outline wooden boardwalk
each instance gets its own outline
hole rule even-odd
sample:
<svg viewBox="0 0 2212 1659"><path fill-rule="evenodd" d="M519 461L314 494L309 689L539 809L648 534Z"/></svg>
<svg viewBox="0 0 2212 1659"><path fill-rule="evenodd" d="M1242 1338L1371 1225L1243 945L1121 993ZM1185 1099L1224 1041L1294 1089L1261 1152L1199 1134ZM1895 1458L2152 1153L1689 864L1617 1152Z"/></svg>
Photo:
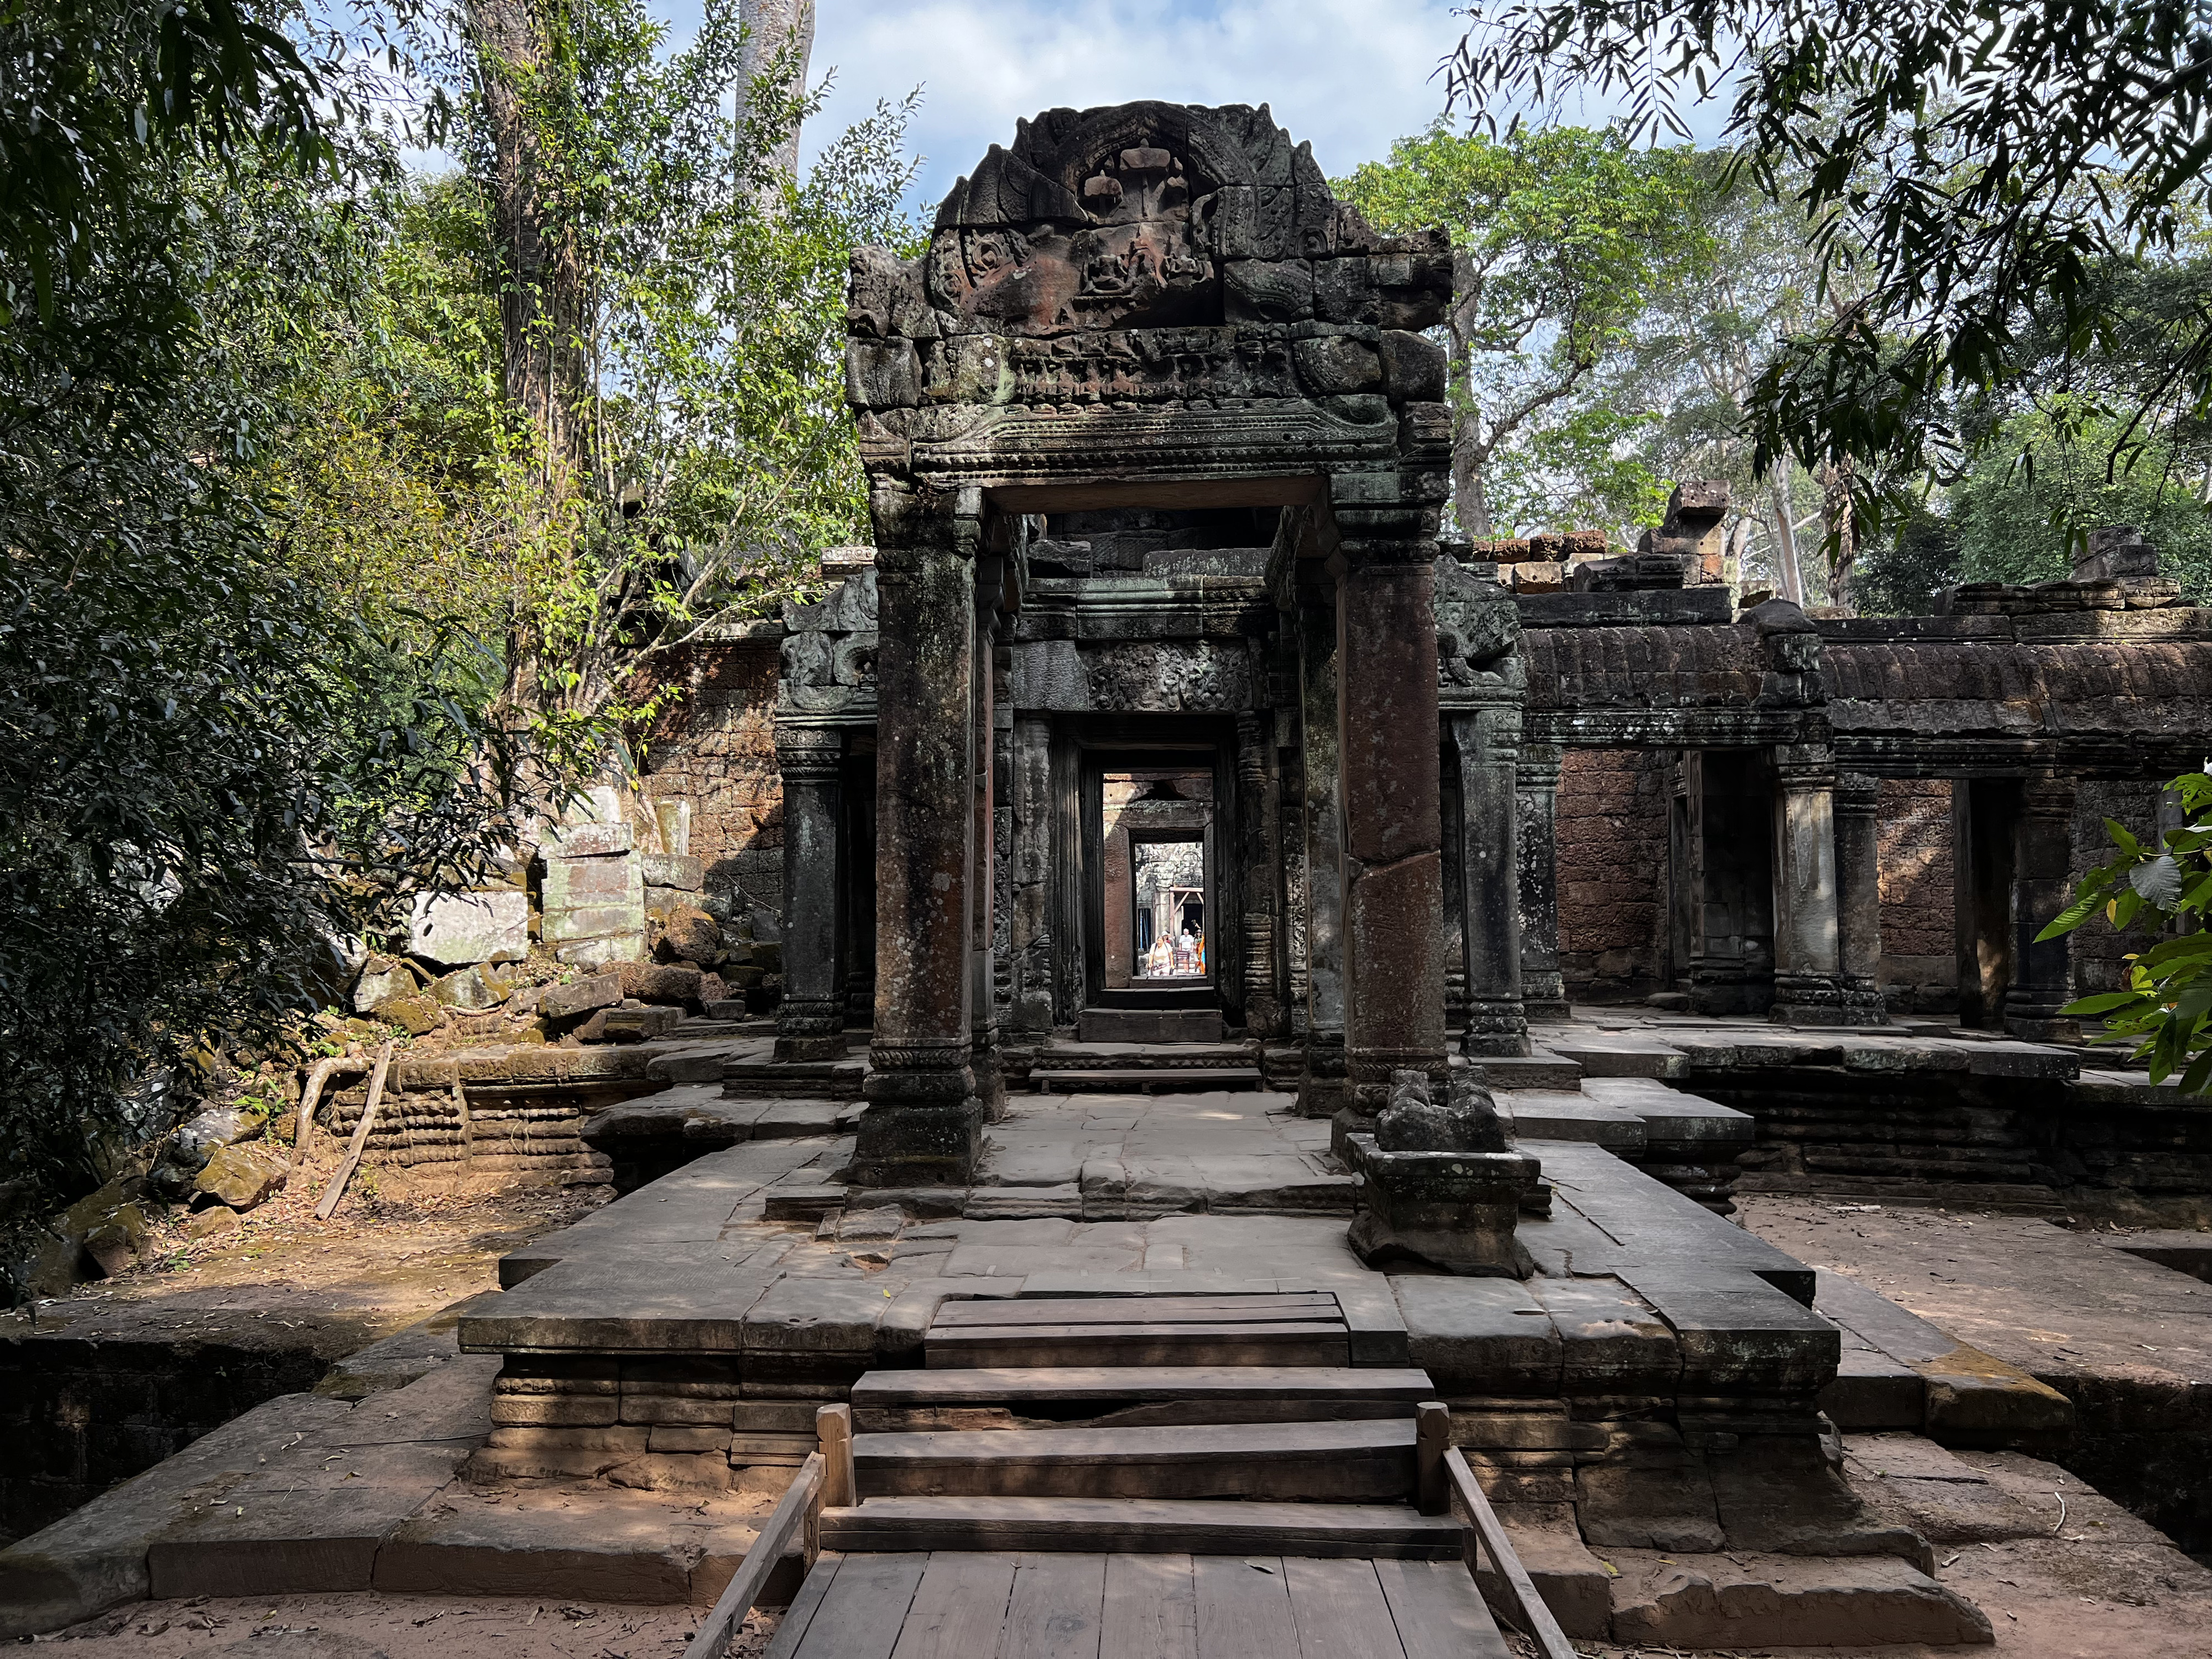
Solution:
<svg viewBox="0 0 2212 1659"><path fill-rule="evenodd" d="M768 1659L1508 1659L1509 1652L1465 1567L1458 1562L1297 1557L944 1553L822 1554L768 1650Z"/></svg>

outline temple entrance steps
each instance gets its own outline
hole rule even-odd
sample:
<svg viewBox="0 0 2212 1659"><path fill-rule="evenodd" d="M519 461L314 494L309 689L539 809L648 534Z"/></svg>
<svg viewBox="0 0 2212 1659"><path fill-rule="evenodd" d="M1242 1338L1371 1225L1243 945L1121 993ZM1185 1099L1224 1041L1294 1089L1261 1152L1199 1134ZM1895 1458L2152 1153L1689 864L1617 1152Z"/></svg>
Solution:
<svg viewBox="0 0 2212 1659"><path fill-rule="evenodd" d="M1097 1041L1072 1042L1056 1042L1036 1050L1029 1069L1029 1083L1034 1092L1185 1093L1258 1091L1267 1085L1250 1045L1236 1042L1134 1042Z"/></svg>
<svg viewBox="0 0 2212 1659"><path fill-rule="evenodd" d="M1423 1370L1351 1365L1349 1325L1331 1293L1164 1294L948 1300L925 1335L923 1369L867 1372L852 1389L854 1504L823 1512L823 1547L846 1551L1064 1551L1458 1561L1464 1528L1447 1513L1424 1514L1414 1505L1421 1480L1417 1409L1435 1390Z"/></svg>
<svg viewBox="0 0 2212 1659"><path fill-rule="evenodd" d="M1220 1044L1224 1039L1225 1030L1220 1012L1212 1008L1085 1008L1079 1013L1077 1027L1079 1040L1085 1042L1116 1042L1149 1044L1200 1043Z"/></svg>

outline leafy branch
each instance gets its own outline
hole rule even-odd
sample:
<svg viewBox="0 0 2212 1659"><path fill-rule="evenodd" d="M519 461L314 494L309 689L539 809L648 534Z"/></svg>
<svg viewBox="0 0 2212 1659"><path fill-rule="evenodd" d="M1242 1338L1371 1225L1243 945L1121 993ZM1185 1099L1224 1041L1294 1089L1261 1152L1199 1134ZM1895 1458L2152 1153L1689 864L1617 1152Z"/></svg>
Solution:
<svg viewBox="0 0 2212 1659"><path fill-rule="evenodd" d="M2134 1057L2147 1061L2154 1084L2179 1073L2183 1093L2212 1093L2212 932L2203 931L2203 918L2212 904L2212 775L2199 771L2173 780L2167 787L2179 799L2185 823L2147 844L2115 819L2104 820L2118 856L2082 878L2073 902L2037 935L2038 943L2069 934L2101 914L2116 931L2166 936L2126 958L2127 988L2082 997L2062 1011L2071 1017L2102 1016L2105 1030L2090 1040L2106 1045L2131 1044Z"/></svg>

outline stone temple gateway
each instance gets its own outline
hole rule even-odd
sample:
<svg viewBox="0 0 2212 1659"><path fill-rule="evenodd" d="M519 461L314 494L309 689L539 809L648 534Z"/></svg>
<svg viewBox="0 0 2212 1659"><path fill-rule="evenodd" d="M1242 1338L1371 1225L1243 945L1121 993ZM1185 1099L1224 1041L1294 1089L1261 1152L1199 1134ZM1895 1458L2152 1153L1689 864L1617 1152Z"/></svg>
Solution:
<svg viewBox="0 0 2212 1659"><path fill-rule="evenodd" d="M779 718L779 744L874 738L875 988L858 1175L889 1187L966 1178L1005 1095L1005 1048L1118 1000L1136 1018L1146 994L1104 994L1101 875L1085 854L1085 799L1113 767L1181 759L1217 781L1217 928L1209 941L1219 1013L1255 1037L1304 1037L1309 1109L1374 1112L1398 1068L1444 1073L1443 851L1435 732L1449 731L1478 850L1465 939L1480 1052L1522 1049L1513 906L1484 901L1514 862L1515 617L1508 593L1437 560L1450 443L1441 349L1424 336L1449 301L1449 252L1441 237L1381 238L1333 199L1314 161L1261 111L1143 105L1040 116L953 191L919 260L862 255L853 273L849 370L876 532L874 692ZM841 973L831 954L802 963L795 940L831 938L838 893L829 804L793 810L785 1055L819 1054L838 1026ZM1113 556L1114 526L1168 526L1167 546ZM1079 548L1053 528L1073 520L1101 529ZM1306 901L1291 915L1285 875Z"/></svg>

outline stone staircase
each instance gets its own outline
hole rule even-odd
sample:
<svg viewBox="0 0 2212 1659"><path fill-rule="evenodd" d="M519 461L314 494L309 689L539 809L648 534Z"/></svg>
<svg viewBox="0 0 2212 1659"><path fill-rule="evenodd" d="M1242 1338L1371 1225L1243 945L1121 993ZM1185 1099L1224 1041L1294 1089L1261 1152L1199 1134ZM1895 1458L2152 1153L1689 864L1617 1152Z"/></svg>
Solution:
<svg viewBox="0 0 2212 1659"><path fill-rule="evenodd" d="M1182 1093L1259 1091L1267 1085L1250 1045L1240 1042L1055 1042L1036 1051L1028 1072L1029 1086L1036 1093Z"/></svg>
<svg viewBox="0 0 2212 1659"><path fill-rule="evenodd" d="M855 1504L823 1514L823 1547L851 1552L1038 1550L1454 1560L1462 1558L1462 1526L1448 1514L1419 1513L1416 1407L1435 1393L1425 1371L1350 1364L1350 1328L1331 1293L1047 1296L945 1302L924 1339L925 1369L867 1372L853 1389Z"/></svg>

